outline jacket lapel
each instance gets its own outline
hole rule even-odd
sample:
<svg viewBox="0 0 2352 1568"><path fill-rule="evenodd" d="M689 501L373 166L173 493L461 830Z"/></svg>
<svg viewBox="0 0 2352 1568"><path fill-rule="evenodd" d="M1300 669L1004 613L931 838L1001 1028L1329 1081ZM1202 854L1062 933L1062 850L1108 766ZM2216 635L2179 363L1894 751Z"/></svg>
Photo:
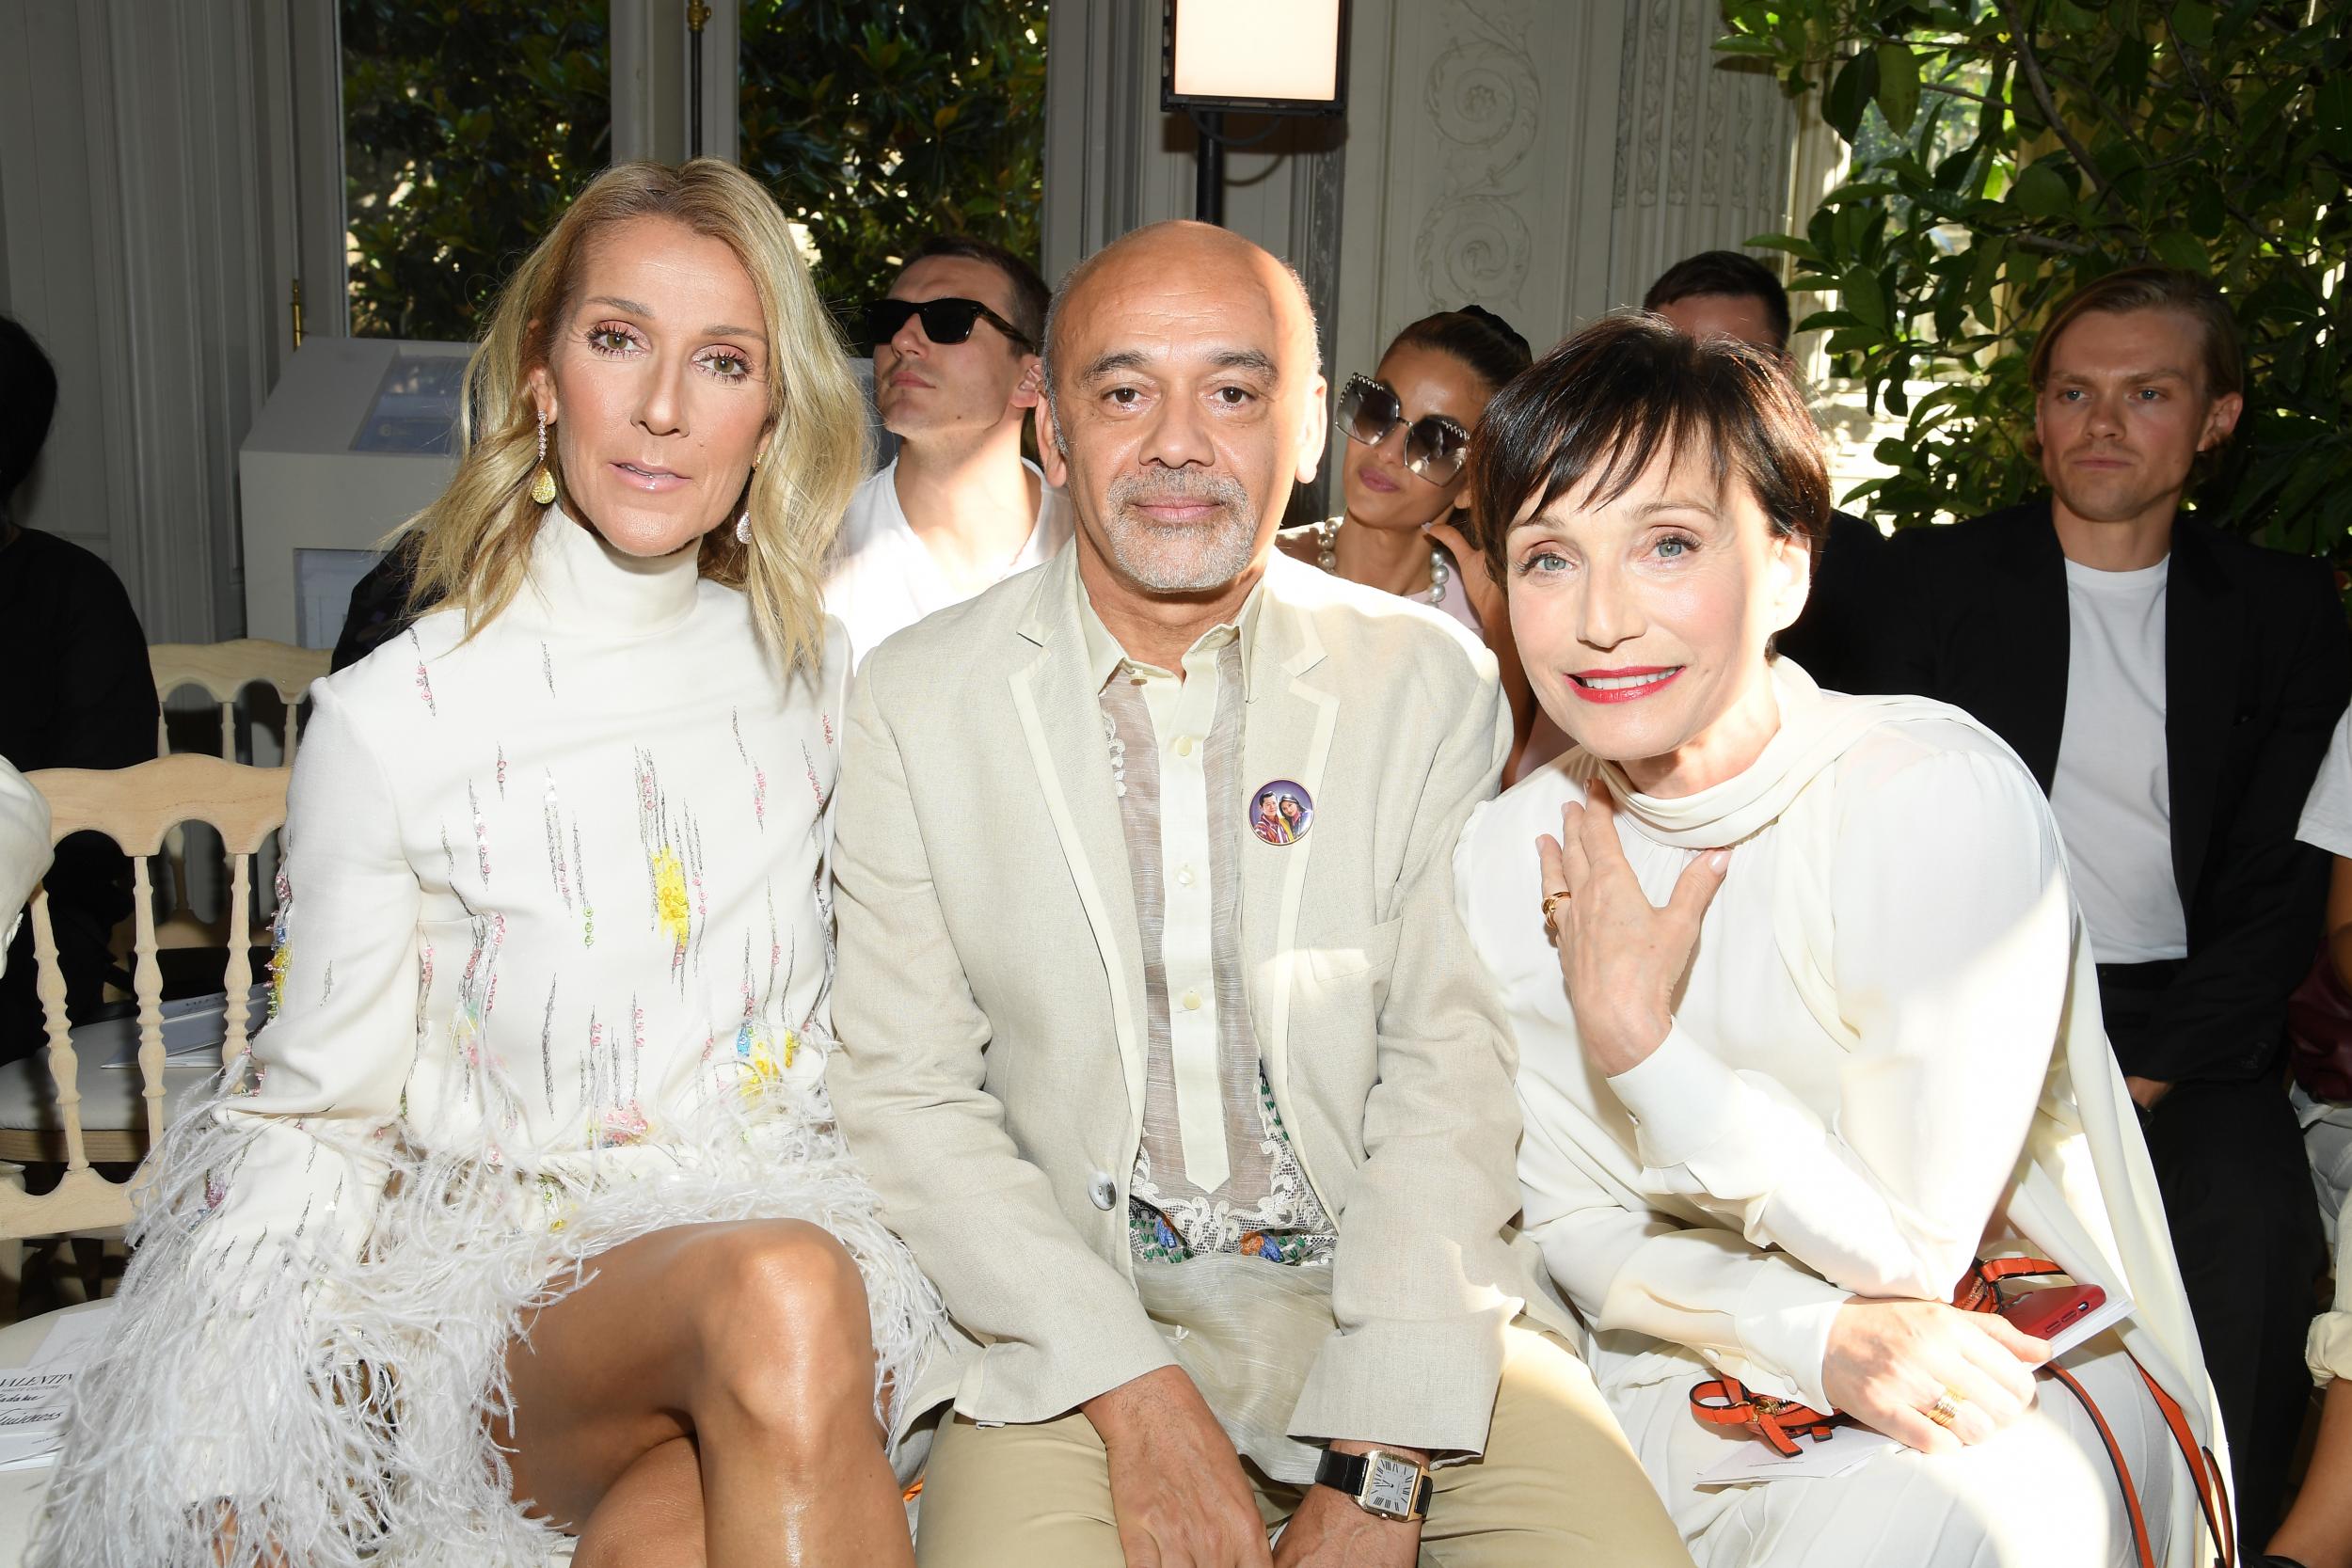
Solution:
<svg viewBox="0 0 2352 1568"><path fill-rule="evenodd" d="M2166 603L2166 721L2171 843L2176 883L2184 909L2192 909L2209 839L2218 774L2235 720L2234 704L2238 673L2233 653L2247 644L2234 634L2239 613L2236 591L2209 546L2202 526L2184 516L2174 526Z"/></svg>
<svg viewBox="0 0 2352 1568"><path fill-rule="evenodd" d="M1268 845L1248 831L1241 841L1243 943L1253 1024L1271 1091L1286 1117L1290 1116L1287 1084L1287 1037L1298 955L1295 937L1310 865L1318 847L1347 832L1344 802L1326 802L1323 784L1341 700L1320 669L1325 655L1308 609L1288 597L1285 578L1309 570L1277 552L1269 564L1250 673L1242 770L1245 816L1257 790L1275 780L1293 780L1305 792L1316 814L1306 833L1288 846ZM1325 815L1327 803L1343 814L1336 823Z"/></svg>
<svg viewBox="0 0 2352 1568"><path fill-rule="evenodd" d="M2046 500L2023 507L2016 549L2001 551L2017 568L2005 591L2011 600L2006 613L1994 607L1991 619L2010 643L2006 649L1991 650L1986 668L2015 673L2016 679L2000 683L2012 705L2007 724L1981 713L1978 716L2010 740L2046 795L2053 784L2065 718L2071 636L2064 559ZM1987 694L1991 705L2001 702L1998 692Z"/></svg>
<svg viewBox="0 0 2352 1568"><path fill-rule="evenodd" d="M1009 677L1012 700L1039 780L1042 799L1103 962L1130 1102L1132 1137L1139 1137L1145 1089L1144 985L1139 932L1104 724L1096 691L1089 689L1086 641L1077 611L1075 553L1068 547L1039 575L1035 601L1018 634L1036 650Z"/></svg>

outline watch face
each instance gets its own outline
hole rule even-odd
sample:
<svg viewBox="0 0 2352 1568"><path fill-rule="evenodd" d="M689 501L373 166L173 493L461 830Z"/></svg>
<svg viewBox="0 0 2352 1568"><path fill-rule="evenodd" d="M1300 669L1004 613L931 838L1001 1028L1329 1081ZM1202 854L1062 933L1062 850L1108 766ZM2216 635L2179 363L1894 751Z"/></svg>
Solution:
<svg viewBox="0 0 2352 1568"><path fill-rule="evenodd" d="M1371 1455L1362 1493L1362 1501L1367 1507L1400 1517L1409 1517L1414 1512L1422 1471L1417 1465L1392 1456L1377 1453Z"/></svg>

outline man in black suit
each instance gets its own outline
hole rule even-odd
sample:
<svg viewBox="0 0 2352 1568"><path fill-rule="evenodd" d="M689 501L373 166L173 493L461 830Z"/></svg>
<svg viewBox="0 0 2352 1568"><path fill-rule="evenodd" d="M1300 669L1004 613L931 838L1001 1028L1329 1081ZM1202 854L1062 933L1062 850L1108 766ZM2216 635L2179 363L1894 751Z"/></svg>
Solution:
<svg viewBox="0 0 2352 1568"><path fill-rule="evenodd" d="M1889 554L1890 613L1882 634L1882 687L1952 701L2005 736L2051 797L2095 954L2107 1028L2146 1132L2234 1460L2241 1542L2262 1543L2276 1521L2309 1389L2301 1353L2322 1247L2308 1170L2280 1071L2286 999L2311 962L2325 895L2328 857L2296 841L2296 819L2352 682L2344 611L2328 567L2225 537L2180 509L2198 457L2227 441L2242 410L2242 359L2228 306L2203 278L2144 267L2093 282L2060 309L2033 350L2037 444L2050 496L1968 522L1899 533Z"/></svg>
<svg viewBox="0 0 2352 1568"><path fill-rule="evenodd" d="M1869 691L1870 648L1876 626L1877 576L1886 545L1885 537L1867 520L1833 510L1825 542L1818 548L1808 602L1799 620L1776 638L1775 648L1794 660L1823 688L1844 691ZM1785 358L1792 318L1785 287L1768 268L1743 253L1718 250L1699 253L1673 265L1651 285L1642 308L1663 317L1687 336L1727 336Z"/></svg>

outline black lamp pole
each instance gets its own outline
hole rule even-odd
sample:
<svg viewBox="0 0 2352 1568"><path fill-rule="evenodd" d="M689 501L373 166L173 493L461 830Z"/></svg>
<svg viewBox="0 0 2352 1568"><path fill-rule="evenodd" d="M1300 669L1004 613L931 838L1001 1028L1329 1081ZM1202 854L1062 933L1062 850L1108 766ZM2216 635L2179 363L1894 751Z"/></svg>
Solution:
<svg viewBox="0 0 2352 1568"><path fill-rule="evenodd" d="M1223 226L1226 168L1226 145L1222 137L1223 113L1216 111L1195 113L1192 117L1197 135L1196 161L1196 218L1202 223Z"/></svg>
<svg viewBox="0 0 2352 1568"><path fill-rule="evenodd" d="M1229 147L1249 147L1267 140L1290 118L1303 116L1336 118L1344 117L1349 0L1337 0L1333 93L1329 99L1276 99L1198 93L1176 93L1176 43L1180 0L1162 0L1162 111L1186 113L1196 132L1195 217L1203 223L1224 225L1226 162ZM1268 117L1264 129L1243 137L1229 137L1224 131L1228 112ZM1265 4L1280 5L1284 0L1261 0Z"/></svg>
<svg viewBox="0 0 2352 1568"><path fill-rule="evenodd" d="M703 31L712 13L712 8L702 0L690 0L685 13L690 32L690 157L701 157L703 150Z"/></svg>

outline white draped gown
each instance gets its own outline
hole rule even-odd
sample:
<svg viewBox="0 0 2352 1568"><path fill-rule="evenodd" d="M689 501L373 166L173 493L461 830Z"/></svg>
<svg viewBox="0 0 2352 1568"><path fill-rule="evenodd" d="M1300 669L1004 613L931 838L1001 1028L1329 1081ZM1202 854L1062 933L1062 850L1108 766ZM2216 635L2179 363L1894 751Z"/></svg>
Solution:
<svg viewBox="0 0 2352 1568"><path fill-rule="evenodd" d="M1990 1442L1944 1458L1896 1448L1844 1476L1702 1488L1693 1482L1749 1436L1695 1419L1689 1394L1720 1368L1757 1391L1829 1409L1821 1368L1830 1322L1851 1294L1947 1300L1973 1258L2031 1251L2140 1303L2135 1320L2065 1357L2117 1426L2165 1564L2189 1568L2201 1532L2188 1475L2122 1349L2126 1340L2217 1448L2205 1379L2143 1146L2099 1023L2095 985L2051 814L2027 772L2001 742L1955 709L1919 700L1826 695L1786 659L1774 669L1782 728L1745 774L1686 800L1643 798L1615 768L1620 840L1645 893L1660 905L1697 851L1730 845L1728 874L1707 914L1669 1037L1647 1061L1612 1080L1587 1064L1542 912L1536 844L1597 767L1571 750L1472 816L1456 853L1457 897L1473 942L1504 991L1520 1051L1525 1224L1586 1326L1592 1370L1701 1568L2130 1564L2134 1550L2108 1458L2071 1395L2043 1379L2035 1408Z"/></svg>

